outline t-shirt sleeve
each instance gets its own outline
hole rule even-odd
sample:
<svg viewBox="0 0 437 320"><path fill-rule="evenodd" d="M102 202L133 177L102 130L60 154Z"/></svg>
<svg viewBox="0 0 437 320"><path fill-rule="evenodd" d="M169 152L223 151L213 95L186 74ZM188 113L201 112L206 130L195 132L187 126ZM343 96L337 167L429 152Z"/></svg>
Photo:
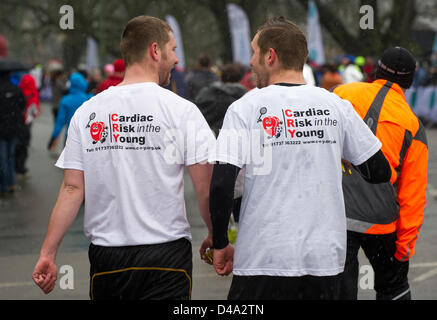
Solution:
<svg viewBox="0 0 437 320"><path fill-rule="evenodd" d="M236 103L233 103L228 109L225 115L222 128L219 133L216 144L216 146L212 152L208 160L210 162L215 162L228 163L242 168L247 162L247 149L250 144L250 138L249 140L250 132L243 116L238 112Z"/></svg>
<svg viewBox="0 0 437 320"><path fill-rule="evenodd" d="M55 165L56 166L62 169L74 169L84 171L83 162L83 156L81 144L80 139L80 133L77 125L76 116L73 116L69 126L66 144L60 156Z"/></svg>
<svg viewBox="0 0 437 320"><path fill-rule="evenodd" d="M381 148L382 144L372 132L354 109L352 105L349 101L343 100L344 106L342 110L343 118L344 138L343 145L343 151L342 158L350 162L355 165L359 165L365 162Z"/></svg>
<svg viewBox="0 0 437 320"><path fill-rule="evenodd" d="M209 154L215 143L215 137L206 120L198 108L193 104L185 115L182 124L184 135L184 165L187 166L203 162L208 160Z"/></svg>

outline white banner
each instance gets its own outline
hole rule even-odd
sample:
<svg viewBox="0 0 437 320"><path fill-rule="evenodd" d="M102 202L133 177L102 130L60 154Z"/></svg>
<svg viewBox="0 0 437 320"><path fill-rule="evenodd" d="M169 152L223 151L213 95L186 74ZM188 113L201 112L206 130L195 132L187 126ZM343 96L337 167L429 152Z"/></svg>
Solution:
<svg viewBox="0 0 437 320"><path fill-rule="evenodd" d="M168 15L165 17L166 21L173 30L173 32L177 46L176 50L176 54L178 58L178 67L184 70L185 68L185 61L183 44L181 31L180 30L179 25L176 19L171 15Z"/></svg>
<svg viewBox="0 0 437 320"><path fill-rule="evenodd" d="M94 68L99 68L99 67L98 46L96 42L92 37L88 37L87 40L86 60L86 64L89 71L90 70Z"/></svg>
<svg viewBox="0 0 437 320"><path fill-rule="evenodd" d="M249 66L251 57L250 38L250 27L248 19L246 14L243 9L238 6L234 4L227 4L227 12L229 21L229 25L231 36L232 43L233 61L241 63L242 65Z"/></svg>
<svg viewBox="0 0 437 320"><path fill-rule="evenodd" d="M323 43L322 39L322 35L318 12L316 5L313 0L310 0L308 4L307 34L307 38L309 55L310 60L313 61L319 65L323 65L325 62L325 57Z"/></svg>

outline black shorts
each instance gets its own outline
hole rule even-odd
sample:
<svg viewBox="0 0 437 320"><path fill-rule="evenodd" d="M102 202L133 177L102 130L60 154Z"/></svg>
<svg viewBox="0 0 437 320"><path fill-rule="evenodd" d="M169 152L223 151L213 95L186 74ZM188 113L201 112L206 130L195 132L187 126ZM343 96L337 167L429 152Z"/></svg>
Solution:
<svg viewBox="0 0 437 320"><path fill-rule="evenodd" d="M192 254L191 242L184 238L172 242L160 244L120 247L104 247L91 244L89 248L90 272L90 300L191 300Z"/></svg>

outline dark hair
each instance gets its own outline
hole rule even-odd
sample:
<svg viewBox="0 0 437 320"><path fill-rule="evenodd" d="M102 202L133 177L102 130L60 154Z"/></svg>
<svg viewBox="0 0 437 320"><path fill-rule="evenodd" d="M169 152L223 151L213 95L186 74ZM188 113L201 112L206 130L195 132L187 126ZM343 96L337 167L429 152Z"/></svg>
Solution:
<svg viewBox="0 0 437 320"><path fill-rule="evenodd" d="M228 64L221 67L221 81L224 82L232 82L232 83L241 81L242 76L241 69L238 64Z"/></svg>
<svg viewBox="0 0 437 320"><path fill-rule="evenodd" d="M292 22L282 17L275 17L267 20L258 30L258 45L260 49L260 52L263 56L271 47L275 50L281 64L284 69L291 69L297 71L302 71L308 56L308 51L306 38L303 32Z"/></svg>
<svg viewBox="0 0 437 320"><path fill-rule="evenodd" d="M210 57L207 55L203 55L199 57L198 62L200 67L206 68L210 68L212 63Z"/></svg>
<svg viewBox="0 0 437 320"><path fill-rule="evenodd" d="M334 73L338 72L338 67L336 65L332 64L326 64L322 66L323 73L324 72L329 72Z"/></svg>
<svg viewBox="0 0 437 320"><path fill-rule="evenodd" d="M126 66L142 61L146 52L148 47L153 43L156 42L161 49L169 42L170 38L168 33L172 31L171 27L163 20L149 16L138 16L138 17L131 19L126 26L122 35L120 47L122 56L125 62Z"/></svg>

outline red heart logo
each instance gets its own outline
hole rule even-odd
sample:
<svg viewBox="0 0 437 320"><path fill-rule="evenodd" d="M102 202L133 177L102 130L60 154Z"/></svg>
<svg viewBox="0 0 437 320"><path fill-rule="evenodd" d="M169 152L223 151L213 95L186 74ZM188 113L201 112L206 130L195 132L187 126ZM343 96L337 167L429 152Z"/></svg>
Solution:
<svg viewBox="0 0 437 320"><path fill-rule="evenodd" d="M268 116L263 119L263 127L267 134L272 135L270 136L275 136L277 132L277 128L280 122L278 118L276 117L272 117Z"/></svg>
<svg viewBox="0 0 437 320"><path fill-rule="evenodd" d="M102 137L102 134L105 128L105 124L102 122L95 122L91 125L90 129L90 133L92 138L96 141L100 141Z"/></svg>

